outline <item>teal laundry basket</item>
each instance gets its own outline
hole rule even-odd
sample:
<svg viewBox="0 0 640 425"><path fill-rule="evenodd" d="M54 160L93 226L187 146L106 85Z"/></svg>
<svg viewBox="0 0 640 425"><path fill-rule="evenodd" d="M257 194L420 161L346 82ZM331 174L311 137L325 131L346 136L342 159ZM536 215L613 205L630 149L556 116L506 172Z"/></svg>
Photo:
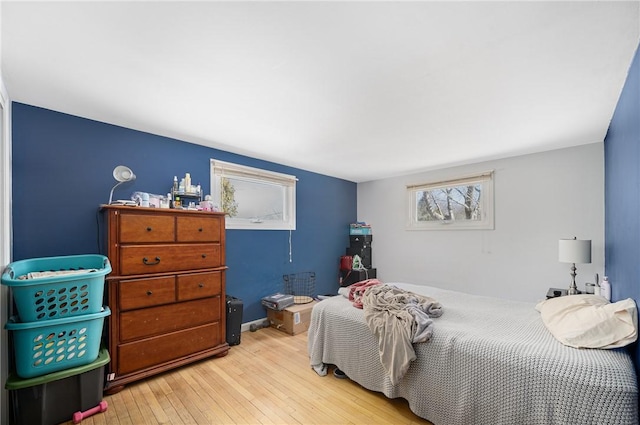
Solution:
<svg viewBox="0 0 640 425"><path fill-rule="evenodd" d="M14 315L4 327L12 333L15 358L15 369L18 376L22 378L30 378L74 367L88 364L96 360L99 351L102 334L104 318L111 314L109 307L104 306L101 312L86 314L79 316L33 322L20 322Z"/></svg>
<svg viewBox="0 0 640 425"><path fill-rule="evenodd" d="M31 322L77 316L93 313L98 313L102 311L105 276L111 272L111 266L107 257L100 255L91 254L87 255L78 255L40 258L17 261L9 264L4 270L1 280L2 284L10 287L20 322Z"/></svg>

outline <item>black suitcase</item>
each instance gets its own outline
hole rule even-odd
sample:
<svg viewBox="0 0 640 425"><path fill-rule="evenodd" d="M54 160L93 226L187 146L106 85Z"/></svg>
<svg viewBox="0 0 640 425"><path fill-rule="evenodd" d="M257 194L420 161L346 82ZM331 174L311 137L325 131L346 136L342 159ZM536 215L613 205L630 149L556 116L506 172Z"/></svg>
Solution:
<svg viewBox="0 0 640 425"><path fill-rule="evenodd" d="M226 341L231 346L240 344L243 307L242 300L228 295L226 297Z"/></svg>

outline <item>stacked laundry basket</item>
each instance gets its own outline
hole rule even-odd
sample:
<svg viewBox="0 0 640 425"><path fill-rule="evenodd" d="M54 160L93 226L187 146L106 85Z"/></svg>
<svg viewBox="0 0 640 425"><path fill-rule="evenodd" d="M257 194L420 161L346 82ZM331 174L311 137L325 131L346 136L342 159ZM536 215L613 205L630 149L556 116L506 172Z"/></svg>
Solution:
<svg viewBox="0 0 640 425"><path fill-rule="evenodd" d="M104 379L104 367L109 361L109 354L101 345L104 320L110 313L109 307L103 306L103 299L105 276L112 271L109 261L105 256L91 254L40 258L17 261L8 265L2 275L2 284L10 287L16 312L4 327L10 331L10 346L15 364L5 386L10 392L13 423L51 425L71 420L75 413L90 410L99 405L107 408L102 399ZM65 394L64 399L59 398L59 394Z"/></svg>

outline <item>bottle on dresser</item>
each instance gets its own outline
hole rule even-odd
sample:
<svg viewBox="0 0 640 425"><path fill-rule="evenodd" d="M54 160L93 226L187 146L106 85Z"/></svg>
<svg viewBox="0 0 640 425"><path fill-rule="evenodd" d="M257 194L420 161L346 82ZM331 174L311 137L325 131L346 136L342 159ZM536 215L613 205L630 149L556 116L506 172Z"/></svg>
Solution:
<svg viewBox="0 0 640 425"><path fill-rule="evenodd" d="M190 173L186 173L185 175L184 182L184 188L185 192L192 192L191 187L191 178Z"/></svg>

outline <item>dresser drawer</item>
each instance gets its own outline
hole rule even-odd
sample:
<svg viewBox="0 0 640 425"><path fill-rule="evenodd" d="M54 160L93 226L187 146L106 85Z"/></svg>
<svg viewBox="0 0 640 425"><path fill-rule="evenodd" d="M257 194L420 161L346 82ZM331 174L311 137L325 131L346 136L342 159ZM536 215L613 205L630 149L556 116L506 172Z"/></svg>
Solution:
<svg viewBox="0 0 640 425"><path fill-rule="evenodd" d="M120 341L128 341L148 337L218 321L221 319L220 297L217 297L168 305L128 311L121 313L119 318L120 330Z"/></svg>
<svg viewBox="0 0 640 425"><path fill-rule="evenodd" d="M126 275L145 274L211 268L222 266L221 249L219 244L209 243L211 244L182 244L160 245L129 245L121 246L119 255L120 275Z"/></svg>
<svg viewBox="0 0 640 425"><path fill-rule="evenodd" d="M121 375L129 373L145 368L150 367L215 347L222 343L221 323L215 323L164 335L154 338L118 345L118 356L117 373Z"/></svg>
<svg viewBox="0 0 640 425"><path fill-rule="evenodd" d="M177 277L178 299L180 301L209 297L220 294L222 286L222 272L212 272L208 273L201 273L180 275Z"/></svg>
<svg viewBox="0 0 640 425"><path fill-rule="evenodd" d="M221 238L221 229L222 229L220 217L177 217L177 242L219 242Z"/></svg>
<svg viewBox="0 0 640 425"><path fill-rule="evenodd" d="M118 285L118 293L119 305L121 310L127 310L171 303L176 300L176 279L174 275L167 277L151 278L120 281Z"/></svg>
<svg viewBox="0 0 640 425"><path fill-rule="evenodd" d="M120 232L119 239L120 243L163 242L173 242L175 239L175 226L174 217L168 216L158 216L143 214L128 214L124 213L120 215L119 228Z"/></svg>

